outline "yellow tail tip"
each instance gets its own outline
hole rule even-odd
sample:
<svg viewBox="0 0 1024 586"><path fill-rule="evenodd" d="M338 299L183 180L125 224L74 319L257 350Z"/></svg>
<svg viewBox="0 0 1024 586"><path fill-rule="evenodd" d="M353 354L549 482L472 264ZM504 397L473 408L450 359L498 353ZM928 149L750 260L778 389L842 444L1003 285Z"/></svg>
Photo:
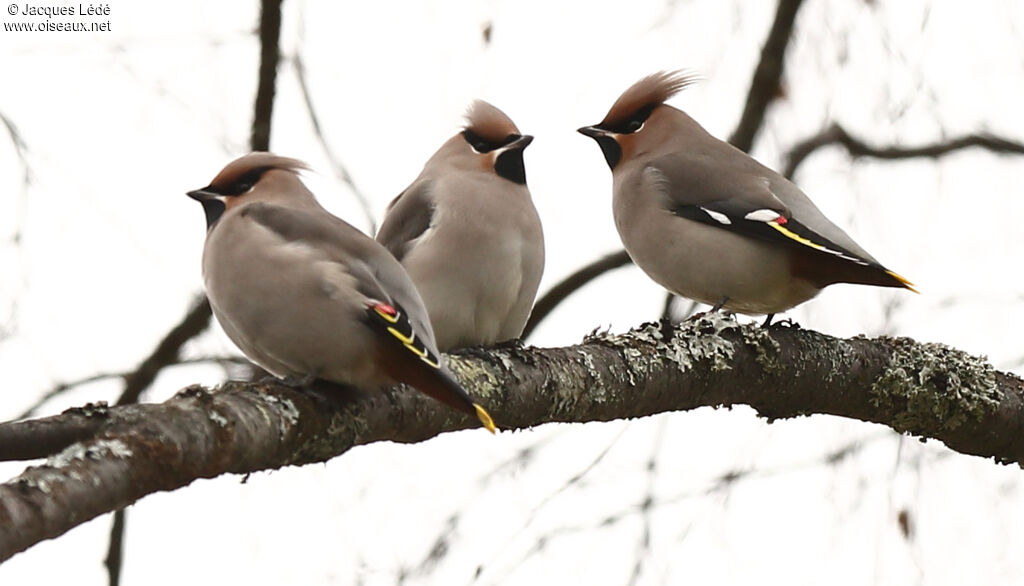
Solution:
<svg viewBox="0 0 1024 586"><path fill-rule="evenodd" d="M490 415L483 407L478 404L473 404L477 417L482 424L490 433L495 434L497 429Z"/></svg>
<svg viewBox="0 0 1024 586"><path fill-rule="evenodd" d="M886 270L886 273L895 279L899 282L904 285L904 287L915 293L921 294L914 286L914 284L902 276L890 270Z"/></svg>

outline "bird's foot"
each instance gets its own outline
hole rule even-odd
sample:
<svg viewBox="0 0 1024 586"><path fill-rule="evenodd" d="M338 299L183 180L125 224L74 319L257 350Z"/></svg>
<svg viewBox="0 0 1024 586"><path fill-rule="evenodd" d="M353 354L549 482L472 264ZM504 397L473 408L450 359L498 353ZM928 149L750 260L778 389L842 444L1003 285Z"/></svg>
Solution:
<svg viewBox="0 0 1024 586"><path fill-rule="evenodd" d="M303 389L311 386L318 377L314 374L309 374L304 376L288 375L282 378L271 376L267 376L260 380L260 384L281 384L296 389Z"/></svg>
<svg viewBox="0 0 1024 586"><path fill-rule="evenodd" d="M523 342L520 338L513 338L508 340L500 341L493 345L493 348L497 349L508 350L521 350L526 347Z"/></svg>
<svg viewBox="0 0 1024 586"><path fill-rule="evenodd" d="M659 323L661 336L663 341L668 341L673 339L676 331L675 324L670 318L662 318Z"/></svg>
<svg viewBox="0 0 1024 586"><path fill-rule="evenodd" d="M774 329L801 329L801 326L790 318L786 318L772 324L770 319L766 319L765 323L761 325L763 328Z"/></svg>

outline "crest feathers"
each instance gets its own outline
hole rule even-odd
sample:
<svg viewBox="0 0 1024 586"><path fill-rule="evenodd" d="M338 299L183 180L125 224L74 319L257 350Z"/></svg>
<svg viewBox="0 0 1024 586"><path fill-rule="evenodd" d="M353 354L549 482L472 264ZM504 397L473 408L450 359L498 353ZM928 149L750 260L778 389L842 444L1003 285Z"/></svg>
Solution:
<svg viewBox="0 0 1024 586"><path fill-rule="evenodd" d="M638 112L647 108L653 109L687 87L697 82L700 78L695 72L684 70L676 71L663 71L645 77L626 90L613 105L599 126L606 127L613 127L628 119Z"/></svg>
<svg viewBox="0 0 1024 586"><path fill-rule="evenodd" d="M487 102L479 99L473 101L465 114L466 124L464 128L479 136L489 142L498 143L502 142L510 135L520 135L521 133L509 117L499 109Z"/></svg>

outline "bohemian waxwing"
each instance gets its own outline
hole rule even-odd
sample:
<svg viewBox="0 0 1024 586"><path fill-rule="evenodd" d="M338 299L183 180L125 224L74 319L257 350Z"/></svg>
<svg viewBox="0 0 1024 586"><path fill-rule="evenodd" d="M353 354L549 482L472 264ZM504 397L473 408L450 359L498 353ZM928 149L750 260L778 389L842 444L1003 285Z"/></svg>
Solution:
<svg viewBox="0 0 1024 586"><path fill-rule="evenodd" d="M689 115L663 102L694 82L696 77L682 72L662 72L641 79L621 95L601 122L578 130L597 141L613 174L613 215L621 239L634 262L656 282L676 294L714 306L746 314L767 314L766 326L774 313L789 309L815 296L823 287L839 282L914 289L911 283L878 262L832 222L794 184L736 148L710 135Z"/></svg>
<svg viewBox="0 0 1024 586"><path fill-rule="evenodd" d="M257 151L229 163L207 187L187 193L203 205L208 227L202 261L205 287L213 312L229 337L250 359L276 376L291 380L316 378L371 389L394 382L403 382L454 408L474 416L492 433L495 427L488 413L471 399L443 365L423 303L407 273L385 248L321 207L297 175L307 166L303 162Z"/></svg>
<svg viewBox="0 0 1024 586"><path fill-rule="evenodd" d="M513 122L500 110L479 99L471 105L463 131L448 140L426 163L423 170L411 185L390 203L376 239L404 265L424 300L441 351L462 347L486 345L519 337L530 314L544 267L544 244L541 224L526 183L523 153L533 137L521 134Z"/></svg>

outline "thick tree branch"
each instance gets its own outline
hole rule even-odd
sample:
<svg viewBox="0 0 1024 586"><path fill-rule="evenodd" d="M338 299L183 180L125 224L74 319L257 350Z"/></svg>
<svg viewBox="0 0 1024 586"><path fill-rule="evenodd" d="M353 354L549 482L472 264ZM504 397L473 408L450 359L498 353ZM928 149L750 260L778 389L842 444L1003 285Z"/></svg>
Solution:
<svg viewBox="0 0 1024 586"><path fill-rule="evenodd" d="M984 133L973 134L917 147L890 146L886 147L874 147L852 136L838 123L834 123L825 130L796 144L790 150L783 174L788 178L792 178L800 165L812 154L822 148L832 145L842 146L853 157L869 157L890 160L896 160L914 158L938 158L960 150L976 147L1002 154L1024 154L1024 143Z"/></svg>
<svg viewBox="0 0 1024 586"><path fill-rule="evenodd" d="M503 429L525 428L548 422L606 421L709 406L748 404L769 420L822 412L886 424L900 431L940 440L956 451L1024 465L1024 382L1012 375L994 371L988 363L942 345L918 343L905 338L837 339L811 331L776 327L763 329L711 314L670 329L656 322L622 335L591 335L580 345L555 349L506 348L453 357L451 367L470 391L489 407ZM96 516L123 507L152 492L177 489L201 478L325 461L358 445L384 440L407 443L423 441L445 431L475 427L477 422L419 394L400 388L345 398L327 388L305 393L277 384L228 383L215 393L193 386L160 405L128 405L110 409L93 438L75 444L0 487L0 560Z"/></svg>

